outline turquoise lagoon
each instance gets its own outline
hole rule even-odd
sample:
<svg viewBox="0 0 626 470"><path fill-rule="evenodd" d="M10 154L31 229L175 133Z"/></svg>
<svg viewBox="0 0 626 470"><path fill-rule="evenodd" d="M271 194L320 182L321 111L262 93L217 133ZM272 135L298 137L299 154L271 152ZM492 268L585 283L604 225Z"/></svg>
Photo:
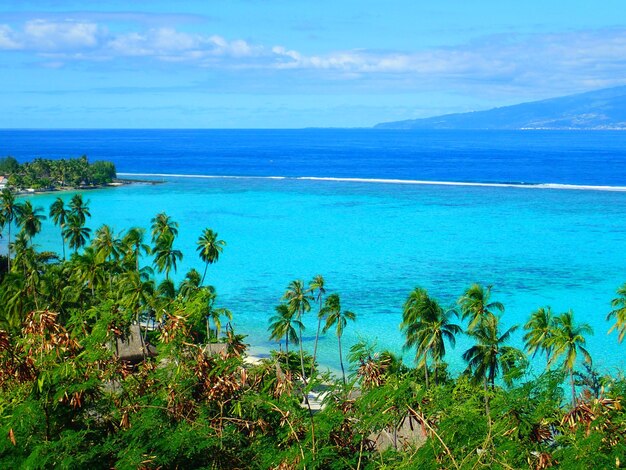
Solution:
<svg viewBox="0 0 626 470"><path fill-rule="evenodd" d="M358 321L348 326L344 339L346 349L361 337L375 341L378 347L401 351L403 339L398 328L404 299L412 288L422 285L445 305L452 305L465 288L475 281L493 286L493 297L506 305L505 325L523 324L532 310L549 304L557 312L573 309L578 320L590 323L596 334L588 340L595 364L611 374L624 367L623 346L617 344L616 335L606 336L610 324L604 321L616 289L626 281L626 193L617 191L546 189L525 187L457 186L263 178L198 178L166 176L153 178L165 181L159 185L141 184L85 192L93 215L88 224L93 229L105 223L119 230L134 226L149 227L151 217L164 210L181 224L176 246L186 254L176 274L179 280L189 268L203 269L194 244L204 227L215 229L228 244L218 263L211 266L206 279L218 289L219 305L233 310L235 329L247 335L253 354L265 354L277 344L268 341L267 322L289 282L295 279L309 280L318 273L325 277L329 291L340 293L343 306L357 313ZM336 337L329 332L320 342L320 363L333 368L338 366ZM37 242L41 248L60 250L60 234L48 220ZM469 345L468 338L459 338L455 349L450 349L446 358L455 372L463 369L462 353ZM306 315L305 348L312 352L316 322L314 312ZM71 192L31 196L34 205L48 207L57 195L69 200ZM521 345L522 331L516 332L514 343ZM544 364L538 358L534 366L538 372ZM411 353L405 353L405 361L412 362Z"/></svg>

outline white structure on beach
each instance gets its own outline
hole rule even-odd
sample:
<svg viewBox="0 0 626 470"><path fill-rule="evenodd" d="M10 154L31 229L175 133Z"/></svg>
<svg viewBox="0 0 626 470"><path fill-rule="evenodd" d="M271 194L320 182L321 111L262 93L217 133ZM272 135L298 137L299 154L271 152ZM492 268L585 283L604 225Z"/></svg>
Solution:
<svg viewBox="0 0 626 470"><path fill-rule="evenodd" d="M7 185L8 180L5 176L1 175L0 176L0 190L5 189Z"/></svg>

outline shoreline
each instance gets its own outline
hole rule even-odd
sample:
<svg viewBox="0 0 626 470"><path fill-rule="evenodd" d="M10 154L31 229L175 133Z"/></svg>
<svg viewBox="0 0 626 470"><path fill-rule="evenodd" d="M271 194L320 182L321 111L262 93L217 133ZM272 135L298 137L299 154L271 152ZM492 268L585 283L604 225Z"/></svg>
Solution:
<svg viewBox="0 0 626 470"><path fill-rule="evenodd" d="M206 179L250 179L273 180L304 181L337 182L373 184L414 185L439 186L480 187L558 190L596 191L613 192L626 192L626 186L597 185L556 183L492 182L468 182L403 179L379 178L326 177L308 176L253 176L231 175L209 175L187 174L149 173L119 173L123 175L144 177ZM165 181L149 180L159 184Z"/></svg>
<svg viewBox="0 0 626 470"><path fill-rule="evenodd" d="M30 188L19 190L13 190L17 196L30 195L37 195L72 192L89 191L103 189L114 188L138 184L146 184L153 185L162 184L163 181L116 178L113 182L102 185L71 187L61 187L49 188L38 190Z"/></svg>

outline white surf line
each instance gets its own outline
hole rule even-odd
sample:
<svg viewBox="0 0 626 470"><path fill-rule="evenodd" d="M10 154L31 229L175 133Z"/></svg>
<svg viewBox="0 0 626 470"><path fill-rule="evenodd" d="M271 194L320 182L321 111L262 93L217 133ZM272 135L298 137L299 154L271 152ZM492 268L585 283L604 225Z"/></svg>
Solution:
<svg viewBox="0 0 626 470"><path fill-rule="evenodd" d="M570 184L548 183L529 184L515 183L497 183L475 182L462 182L444 181L422 180L384 179L351 178L329 177L297 177L293 179L320 181L354 182L371 183L394 184L436 185L451 186L488 187L516 188L533 189L553 189L576 190L612 191L621 192L626 192L626 186L576 185Z"/></svg>
<svg viewBox="0 0 626 470"><path fill-rule="evenodd" d="M593 191L626 192L626 186L588 185L583 185L552 183L524 184L520 183L498 183L476 182L464 182L421 180L385 179L354 178L342 177L316 177L312 176L302 177L267 176L234 176L178 174L154 173L118 173L119 176L160 177L194 178L211 179L260 179L283 180L325 181L334 182L388 184L423 185L482 187L537 189L572 190Z"/></svg>
<svg viewBox="0 0 626 470"><path fill-rule="evenodd" d="M288 179L288 177L278 176L240 176L218 175L208 175L186 174L153 173L130 173L120 172L116 174L119 176L127 176L131 177L135 176L144 177L166 177L189 178L214 179L274 179L279 180Z"/></svg>

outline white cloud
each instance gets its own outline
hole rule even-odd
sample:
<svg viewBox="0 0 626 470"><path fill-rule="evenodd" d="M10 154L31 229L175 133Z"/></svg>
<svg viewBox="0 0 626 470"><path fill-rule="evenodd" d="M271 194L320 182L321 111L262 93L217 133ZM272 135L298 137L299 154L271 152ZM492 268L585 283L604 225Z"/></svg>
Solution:
<svg viewBox="0 0 626 470"><path fill-rule="evenodd" d="M52 22L45 20L38 19L26 22L21 33L15 35L21 43L24 49L43 51L62 51L89 48L93 48L99 45L99 38L104 32L96 23L90 23L69 21L57 22Z"/></svg>
<svg viewBox="0 0 626 470"><path fill-rule="evenodd" d="M265 69L281 72L302 70L315 72L323 78L351 80L384 76L423 86L453 83L473 86L497 83L501 87L522 87L540 83L549 83L555 86L565 83L582 88L601 83L605 86L622 82L626 76L626 29L619 29L522 36L510 35L494 36L457 47L442 47L411 51L346 50L320 54L306 54L282 45L269 46L250 43L242 39L228 39L221 36L186 32L169 27L160 27L137 31L114 32L94 21L32 19L16 29L0 24L0 50L17 50L38 55L45 59L44 65L52 58L56 66L74 61L109 61L131 57L164 62L186 63L197 67Z"/></svg>
<svg viewBox="0 0 626 470"><path fill-rule="evenodd" d="M21 46L17 40L14 37L13 31L6 25L0 25L0 50L4 49L7 50L19 49Z"/></svg>

